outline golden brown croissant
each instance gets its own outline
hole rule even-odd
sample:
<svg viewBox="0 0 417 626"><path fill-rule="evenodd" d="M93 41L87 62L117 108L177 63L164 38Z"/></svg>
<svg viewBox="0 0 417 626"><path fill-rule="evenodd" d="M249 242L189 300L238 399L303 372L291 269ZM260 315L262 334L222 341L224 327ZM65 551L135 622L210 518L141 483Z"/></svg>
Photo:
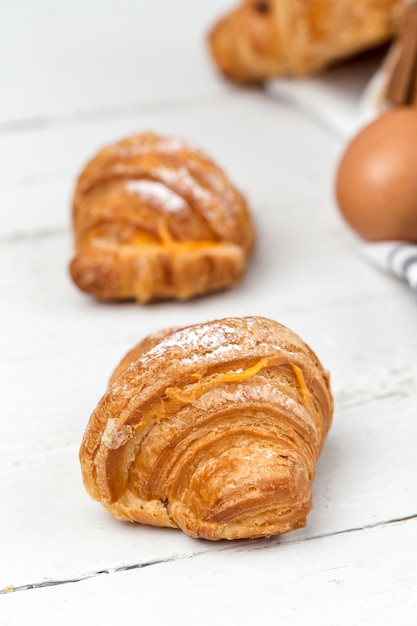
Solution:
<svg viewBox="0 0 417 626"><path fill-rule="evenodd" d="M71 277L80 288L104 300L135 299L143 303L151 300L173 298L183 299L230 286L242 277L254 237L250 215L244 199L214 162L198 150L181 140L148 133L130 137L100 151L87 165L79 177L74 196L73 209L76 255L70 266Z"/></svg>
<svg viewBox="0 0 417 626"><path fill-rule="evenodd" d="M231 79L241 82L259 82L278 75L301 75L318 71L334 62L380 44L390 39L397 29L405 9L405 0L245 0L241 6L218 22L211 31L209 39L213 56L220 70Z"/></svg>
<svg viewBox="0 0 417 626"><path fill-rule="evenodd" d="M189 535L213 540L268 536L304 526L311 507L311 486L317 460L331 423L333 404L328 375L310 348L291 330L266 318L248 317L223 319L175 330L165 330L147 338L127 354L112 376L108 389L90 418L80 450L83 479L88 492L117 518L156 526L179 527Z"/></svg>

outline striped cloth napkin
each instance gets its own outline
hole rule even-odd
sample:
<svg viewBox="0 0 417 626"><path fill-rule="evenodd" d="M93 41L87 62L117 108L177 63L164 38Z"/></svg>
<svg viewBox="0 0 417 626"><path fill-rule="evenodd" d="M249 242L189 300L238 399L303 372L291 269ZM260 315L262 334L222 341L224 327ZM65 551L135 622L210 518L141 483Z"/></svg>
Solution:
<svg viewBox="0 0 417 626"><path fill-rule="evenodd" d="M377 52L331 69L311 78L299 79L274 79L266 87L267 93L272 97L289 103L305 115L311 118L333 135L339 137L345 144L364 127L383 112L384 104L382 95L387 73L386 66L386 57L382 52ZM359 241L359 248L363 255L372 263L381 269L407 282L417 295L417 245L394 241L373 243Z"/></svg>
<svg viewBox="0 0 417 626"><path fill-rule="evenodd" d="M407 282L417 297L417 245L401 242L378 242L376 243L361 243L360 249L363 253L374 265Z"/></svg>

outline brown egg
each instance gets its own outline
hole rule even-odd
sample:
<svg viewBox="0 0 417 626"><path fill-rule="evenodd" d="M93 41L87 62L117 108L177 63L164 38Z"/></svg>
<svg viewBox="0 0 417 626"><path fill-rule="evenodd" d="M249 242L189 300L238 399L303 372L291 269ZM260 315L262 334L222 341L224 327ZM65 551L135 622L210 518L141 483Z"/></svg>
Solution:
<svg viewBox="0 0 417 626"><path fill-rule="evenodd" d="M336 196L341 212L348 223L362 237L370 241L393 240L401 240L417 242L417 108L409 107L401 107L386 113L361 131L349 144L340 162L336 178Z"/></svg>

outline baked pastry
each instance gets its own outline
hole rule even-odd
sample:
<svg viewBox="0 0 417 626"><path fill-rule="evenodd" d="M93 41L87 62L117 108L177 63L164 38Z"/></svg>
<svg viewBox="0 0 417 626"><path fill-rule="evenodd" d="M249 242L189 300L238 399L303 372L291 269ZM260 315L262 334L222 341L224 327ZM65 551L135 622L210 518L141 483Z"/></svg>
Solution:
<svg viewBox="0 0 417 626"><path fill-rule="evenodd" d="M225 288L235 283L242 277L254 239L254 231L246 202L217 165L203 153L182 140L147 133L130 137L101 150L86 166L78 179L73 200L73 218L76 254L70 265L70 275L79 288L105 300L135 299L142 303L152 300L175 298L182 299Z"/></svg>
<svg viewBox="0 0 417 626"><path fill-rule="evenodd" d="M335 62L376 46L390 39L398 28L406 4L405 0L245 0L238 8L220 20L210 32L209 41L213 57L219 68L227 77L239 82L258 82L277 76L295 76L315 72Z"/></svg>
<svg viewBox="0 0 417 626"><path fill-rule="evenodd" d="M316 463L331 423L333 404L328 375L310 348L288 328L266 318L247 317L217 320L176 330L165 330L149 337L135 347L115 370L106 393L91 416L80 450L83 480L89 494L119 519L159 526L178 527L191 536L214 540L268 536L304 526L311 507L311 487Z"/></svg>

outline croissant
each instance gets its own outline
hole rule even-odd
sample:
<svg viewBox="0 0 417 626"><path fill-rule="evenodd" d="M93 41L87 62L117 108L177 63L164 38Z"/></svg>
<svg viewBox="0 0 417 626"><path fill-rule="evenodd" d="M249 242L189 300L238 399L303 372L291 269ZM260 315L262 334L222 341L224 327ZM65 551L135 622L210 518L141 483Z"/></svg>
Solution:
<svg viewBox="0 0 417 626"><path fill-rule="evenodd" d="M219 319L176 330L170 329L151 335L130 351L115 370L105 394L90 418L80 450L83 480L89 494L119 519L159 526L178 527L190 536L214 540L269 536L304 526L312 505L310 489L316 464L332 420L333 402L328 375L311 349L291 330L269 319L258 317Z"/></svg>
<svg viewBox="0 0 417 626"><path fill-rule="evenodd" d="M242 195L234 188L220 168L199 150L182 140L147 133L130 137L103 149L88 163L78 179L73 199L73 218L76 254L70 265L70 275L79 288L103 300L136 299L140 304L153 300L173 298L183 299L228 287L240 280L245 270L246 262L254 240L254 231L248 207Z"/></svg>
<svg viewBox="0 0 417 626"><path fill-rule="evenodd" d="M259 82L280 75L301 75L315 72L333 63L383 43L391 38L397 30L405 9L406 0L246 0L239 7L219 21L212 29L209 35L209 42L212 54L220 70L230 79L240 82Z"/></svg>

